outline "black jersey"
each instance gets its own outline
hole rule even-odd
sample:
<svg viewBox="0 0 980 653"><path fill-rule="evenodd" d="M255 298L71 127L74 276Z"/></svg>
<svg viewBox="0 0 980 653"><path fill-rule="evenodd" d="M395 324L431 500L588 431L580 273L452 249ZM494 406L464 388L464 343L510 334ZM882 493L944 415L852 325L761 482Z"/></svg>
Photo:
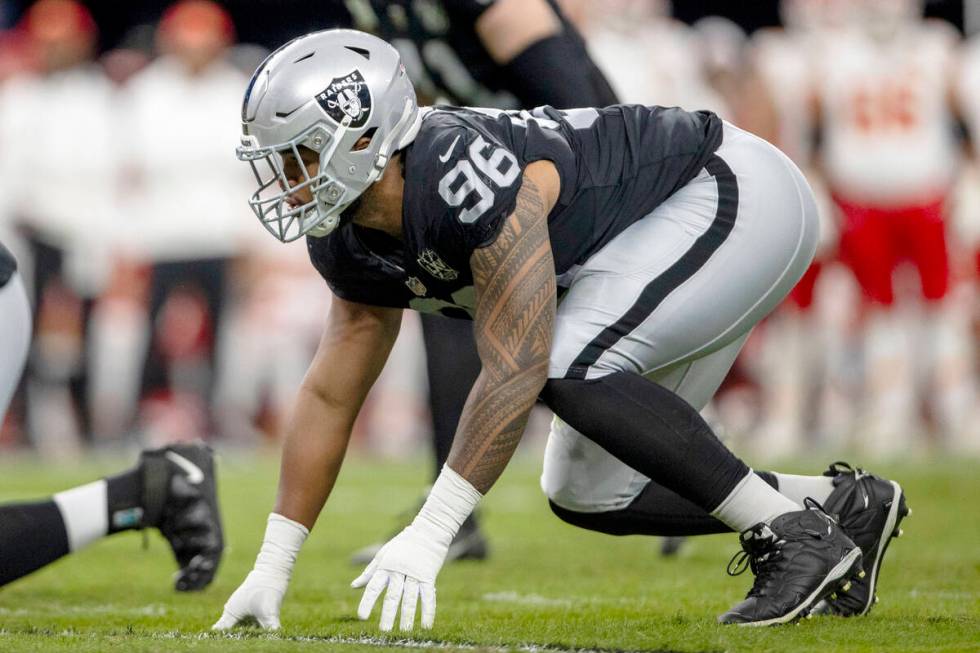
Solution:
<svg viewBox="0 0 980 653"><path fill-rule="evenodd" d="M0 288L6 285L6 284L16 271L17 267L16 261L10 252L5 247L1 242L0 244Z"/></svg>
<svg viewBox="0 0 980 653"><path fill-rule="evenodd" d="M558 104L559 100L542 96L514 70L496 63L483 45L475 29L476 22L497 0L346 0L356 29L375 33L398 49L423 103L442 101L457 105L515 108L547 103ZM580 78L588 78L591 97L581 98L573 106L612 105L616 100L609 84L589 56L584 40L562 11L555 0L547 0L562 26L559 36L564 64Z"/></svg>
<svg viewBox="0 0 980 653"><path fill-rule="evenodd" d="M349 223L325 238L308 237L310 260L338 296L351 301L466 317L476 305L469 260L474 250L492 242L515 206L525 166L542 158L554 162L561 181L560 197L548 217L549 235L558 278L585 260L695 177L722 141L722 121L712 113L633 105L617 105L605 108L561 111L545 107L526 112L441 107L428 110L414 143L404 151L403 240Z"/></svg>

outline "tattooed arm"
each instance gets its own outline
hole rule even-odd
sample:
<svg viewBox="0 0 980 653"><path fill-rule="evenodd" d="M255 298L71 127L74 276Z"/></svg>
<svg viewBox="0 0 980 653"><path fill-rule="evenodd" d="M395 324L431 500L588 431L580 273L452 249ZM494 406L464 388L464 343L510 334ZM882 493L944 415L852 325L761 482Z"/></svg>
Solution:
<svg viewBox="0 0 980 653"><path fill-rule="evenodd" d="M493 243L474 252L471 261L477 300L474 331L482 368L465 405L447 464L481 493L486 493L507 465L522 435L531 409L546 381L556 307L556 278L546 219L558 196L559 180L553 164L542 160L527 166L514 213L510 215Z"/></svg>
<svg viewBox="0 0 980 653"><path fill-rule="evenodd" d="M397 613L401 610L400 629L412 630L418 602L422 607L421 624L425 629L433 625L436 608L435 581L456 532L482 496L494 483L510 459L525 428L530 410L546 381L556 307L556 279L546 219L558 196L560 183L554 164L543 161L530 164L525 170L515 209L505 222L493 243L474 252L470 259L477 301L474 331L483 368L466 402L446 468L441 473L415 520L381 549L352 586L364 589L357 616L367 620L381 593L385 593L379 625L384 632L393 629Z"/></svg>

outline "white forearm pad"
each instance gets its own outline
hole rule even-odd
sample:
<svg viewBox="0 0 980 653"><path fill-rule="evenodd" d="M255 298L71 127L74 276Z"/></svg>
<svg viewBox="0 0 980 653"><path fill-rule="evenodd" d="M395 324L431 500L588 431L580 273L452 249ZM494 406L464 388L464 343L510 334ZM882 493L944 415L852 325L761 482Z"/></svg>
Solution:
<svg viewBox="0 0 980 653"><path fill-rule="evenodd" d="M418 526L424 528L448 545L455 536L462 524L475 508L482 496L471 484L448 466L444 465L424 504L414 522Z"/></svg>
<svg viewBox="0 0 980 653"><path fill-rule="evenodd" d="M307 528L301 524L276 513L270 513L262 546L256 560L255 569L261 571L289 578L296 560L297 555L309 532Z"/></svg>

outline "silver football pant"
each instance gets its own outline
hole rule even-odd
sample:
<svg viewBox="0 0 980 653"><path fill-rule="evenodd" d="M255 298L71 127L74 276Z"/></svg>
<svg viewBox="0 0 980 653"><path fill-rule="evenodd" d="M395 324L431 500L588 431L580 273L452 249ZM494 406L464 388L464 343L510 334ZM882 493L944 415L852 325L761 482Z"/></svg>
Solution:
<svg viewBox="0 0 980 653"><path fill-rule="evenodd" d="M784 154L765 141L725 123L723 143L705 169L649 214L622 232L587 261L558 280L569 289L558 306L549 377L594 379L619 370L638 373L672 390L698 410L707 404L731 368L751 329L784 299L811 263L818 239L818 216L813 194L803 174ZM556 417L547 442L541 485L546 495L560 507L580 512L601 512L626 508L651 479L627 466Z"/></svg>
<svg viewBox="0 0 980 653"><path fill-rule="evenodd" d="M30 305L20 275L15 273L0 290L0 424L3 419L24 368L30 344L32 327Z"/></svg>

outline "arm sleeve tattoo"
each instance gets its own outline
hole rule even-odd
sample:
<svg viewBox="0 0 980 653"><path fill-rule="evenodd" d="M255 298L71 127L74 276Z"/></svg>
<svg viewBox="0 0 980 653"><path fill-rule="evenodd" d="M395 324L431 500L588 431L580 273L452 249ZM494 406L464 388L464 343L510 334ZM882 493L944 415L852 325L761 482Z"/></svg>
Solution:
<svg viewBox="0 0 980 653"><path fill-rule="evenodd" d="M471 261L477 298L474 332L482 366L482 370L467 400L448 461L449 466L466 479L481 493L485 493L497 479L510 459L522 435L531 409L546 380L556 308L556 280L547 226L547 207L540 191L530 178L525 177L514 212L510 215L493 243L474 252Z"/></svg>

